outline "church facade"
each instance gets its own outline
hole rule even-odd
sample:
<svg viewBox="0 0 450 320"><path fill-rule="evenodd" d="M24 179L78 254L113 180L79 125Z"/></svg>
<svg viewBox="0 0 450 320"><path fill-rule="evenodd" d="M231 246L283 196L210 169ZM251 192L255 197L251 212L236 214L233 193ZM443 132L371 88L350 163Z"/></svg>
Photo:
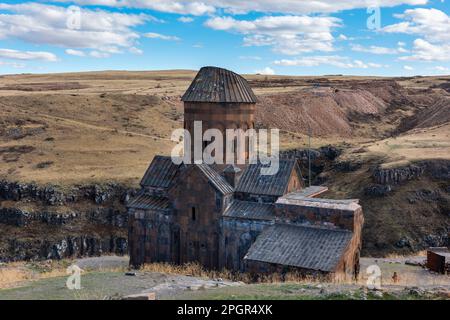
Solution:
<svg viewBox="0 0 450 320"><path fill-rule="evenodd" d="M359 269L359 258L363 220L362 210L356 199L338 200L319 198L328 188L321 186L304 187L300 167L296 159L280 159L278 172L273 175L261 175L262 163L237 165L175 164L169 156L154 156L141 181L141 192L128 203L129 221L129 242L130 264L136 267L146 263L163 262L178 264L197 262L206 268L256 273L285 272L290 270L317 275L356 276ZM202 121L203 129L215 128L223 132L227 129L253 129L257 99L245 79L229 70L212 67L206 67L201 69L182 98L185 108L184 128L193 134L193 121ZM241 150L247 158L248 149Z"/></svg>

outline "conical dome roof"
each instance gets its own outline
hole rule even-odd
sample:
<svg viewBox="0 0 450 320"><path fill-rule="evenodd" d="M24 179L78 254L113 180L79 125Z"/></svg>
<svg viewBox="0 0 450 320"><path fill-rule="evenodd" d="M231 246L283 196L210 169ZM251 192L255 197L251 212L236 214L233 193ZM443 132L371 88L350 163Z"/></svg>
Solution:
<svg viewBox="0 0 450 320"><path fill-rule="evenodd" d="M256 103L257 99L246 80L241 76L231 71L221 68L208 66L209 67L202 67L188 89L182 97L182 101L187 102L202 102L225 103Z"/></svg>

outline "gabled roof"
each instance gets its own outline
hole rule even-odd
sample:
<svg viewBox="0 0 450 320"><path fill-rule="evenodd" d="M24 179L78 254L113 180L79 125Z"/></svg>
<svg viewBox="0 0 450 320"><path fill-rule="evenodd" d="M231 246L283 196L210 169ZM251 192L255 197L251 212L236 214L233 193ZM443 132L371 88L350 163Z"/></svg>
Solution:
<svg viewBox="0 0 450 320"><path fill-rule="evenodd" d="M224 213L223 216L231 218L258 220L273 220L275 215L274 210L274 205L269 203L259 203L255 202L247 201L234 200Z"/></svg>
<svg viewBox="0 0 450 320"><path fill-rule="evenodd" d="M151 163L145 173L140 183L141 187L151 187L168 188L179 170L180 166L173 163L172 158L167 156L156 155L153 159Z"/></svg>
<svg viewBox="0 0 450 320"><path fill-rule="evenodd" d="M261 175L261 169L267 166L260 163L256 164L249 164L245 169L239 181L235 191L239 192L263 195L267 195L280 196L284 194L293 170L299 170L296 160L292 159L279 159L279 168L276 174L272 175Z"/></svg>
<svg viewBox="0 0 450 320"><path fill-rule="evenodd" d="M250 248L244 259L284 265L320 271L330 272L334 271L346 249L352 237L352 232L344 230L319 228L315 227L284 224L276 224L267 228L259 235L254 243Z"/></svg>
<svg viewBox="0 0 450 320"><path fill-rule="evenodd" d="M231 71L224 69L210 66L201 68L190 86L182 97L181 100L185 102L202 102L225 103L256 103L257 99L246 80L239 75Z"/></svg>
<svg viewBox="0 0 450 320"><path fill-rule="evenodd" d="M227 194L232 193L234 189L233 188L221 175L210 166L206 164L197 164L194 166L197 166L200 170L207 178L215 188L223 194Z"/></svg>
<svg viewBox="0 0 450 320"><path fill-rule="evenodd" d="M140 194L136 197L129 203L127 205L128 208L141 209L148 210L146 209L157 210L166 210L170 208L170 201L166 198L153 196L143 193L141 194Z"/></svg>

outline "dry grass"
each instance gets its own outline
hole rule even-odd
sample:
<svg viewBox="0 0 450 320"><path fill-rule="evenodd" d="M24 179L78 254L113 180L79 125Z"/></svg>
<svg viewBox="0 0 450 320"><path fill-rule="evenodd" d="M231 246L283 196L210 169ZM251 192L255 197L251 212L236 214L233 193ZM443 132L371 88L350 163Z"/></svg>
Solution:
<svg viewBox="0 0 450 320"><path fill-rule="evenodd" d="M368 156L378 156L387 157L383 167L392 167L406 164L412 161L428 159L450 159L450 124L430 128L413 130L397 137L381 140L366 146L368 152Z"/></svg>
<svg viewBox="0 0 450 320"><path fill-rule="evenodd" d="M35 280L50 278L63 276L67 275L66 270L67 261L44 261L40 262L31 263L23 262L16 262L8 263L6 266L0 267L0 289L19 286L23 283L29 281L37 281Z"/></svg>
<svg viewBox="0 0 450 320"><path fill-rule="evenodd" d="M4 268L0 269L0 289L7 288L11 287L20 282L27 281L25 280L30 280L30 274L22 270L9 268Z"/></svg>
<svg viewBox="0 0 450 320"><path fill-rule="evenodd" d="M202 267L200 264L191 262L181 265L175 265L167 263L151 263L143 265L140 271L145 272L155 272L168 274L185 275L203 278L216 279L225 279L231 281L249 283L282 283L286 282L299 283L303 283L307 284L328 282L333 283L353 283L354 281L347 279L331 279L325 276L322 277L318 276L305 275L298 272L288 272L283 275L279 273L275 273L264 275L259 275L256 277L248 273L234 272L225 269L221 270L208 270Z"/></svg>

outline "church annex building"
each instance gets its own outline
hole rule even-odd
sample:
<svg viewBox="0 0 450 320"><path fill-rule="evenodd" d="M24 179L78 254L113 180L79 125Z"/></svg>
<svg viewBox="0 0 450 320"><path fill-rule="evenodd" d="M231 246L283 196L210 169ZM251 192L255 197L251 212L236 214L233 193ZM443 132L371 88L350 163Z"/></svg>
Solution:
<svg viewBox="0 0 450 320"><path fill-rule="evenodd" d="M359 258L361 247L361 232L364 220L361 206L356 199L340 200L319 198L328 189L323 186L304 187L299 165L296 159L280 159L278 172L274 175L261 175L261 164L231 165L184 164L176 165L169 156L156 155L150 164L141 181L141 191L128 203L129 221L129 242L130 264L136 267L146 263L163 262L178 264L197 262L206 268L221 269L259 274L264 273L295 271L308 275L315 275L356 277L359 270ZM199 72L182 98L184 105L184 128L192 133L194 121L202 121L203 129L216 128L224 132L228 128L253 129L257 98L244 78L230 71L214 67L204 67Z"/></svg>

